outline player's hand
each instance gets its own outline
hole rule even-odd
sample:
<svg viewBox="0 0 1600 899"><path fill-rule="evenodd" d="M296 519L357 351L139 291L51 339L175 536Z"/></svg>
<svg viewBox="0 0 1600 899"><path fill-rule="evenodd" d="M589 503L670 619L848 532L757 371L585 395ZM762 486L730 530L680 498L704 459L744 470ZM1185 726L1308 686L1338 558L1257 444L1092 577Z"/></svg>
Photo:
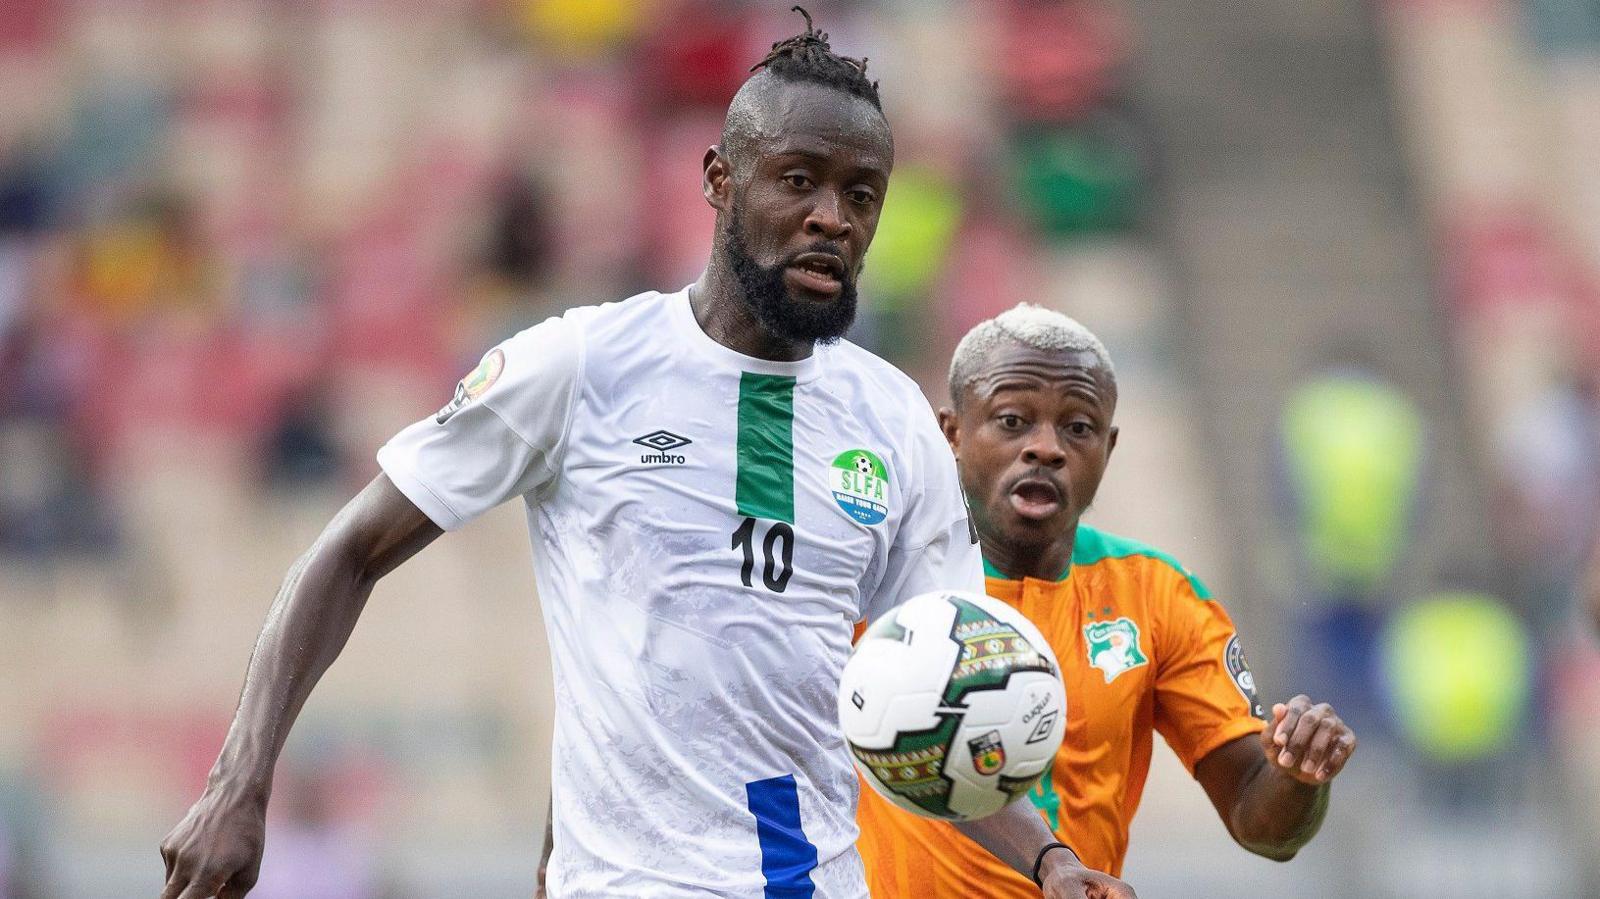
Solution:
<svg viewBox="0 0 1600 899"><path fill-rule="evenodd" d="M1262 734L1263 749L1269 764L1301 783L1317 786L1327 783L1337 776L1354 752L1357 744L1355 735L1326 702L1315 704L1302 693L1286 703L1274 704L1272 719Z"/></svg>
<svg viewBox="0 0 1600 899"><path fill-rule="evenodd" d="M1138 899L1131 887L1119 880L1103 873L1086 868L1074 860L1068 861L1069 853L1059 851L1050 853L1041 875L1043 886L1043 896L1047 899Z"/></svg>
<svg viewBox="0 0 1600 899"><path fill-rule="evenodd" d="M537 869L536 880L536 888L533 899L547 899L546 885L547 871L547 864L541 863Z"/></svg>
<svg viewBox="0 0 1600 899"><path fill-rule="evenodd" d="M254 885L258 876L265 843L265 798L242 798L225 783L211 785L182 820L162 841L160 850L166 869L166 882L160 899L242 899Z"/></svg>

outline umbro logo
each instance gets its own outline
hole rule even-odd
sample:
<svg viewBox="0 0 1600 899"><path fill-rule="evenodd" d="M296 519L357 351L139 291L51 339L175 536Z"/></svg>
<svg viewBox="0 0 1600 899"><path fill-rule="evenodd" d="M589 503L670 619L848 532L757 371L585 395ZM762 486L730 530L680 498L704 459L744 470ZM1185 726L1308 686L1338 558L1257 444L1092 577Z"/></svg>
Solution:
<svg viewBox="0 0 1600 899"><path fill-rule="evenodd" d="M686 446L693 442L689 439L665 430L660 429L634 439L634 443L657 452L642 454L639 461L643 464L686 464L686 457L681 454L674 454L669 451Z"/></svg>

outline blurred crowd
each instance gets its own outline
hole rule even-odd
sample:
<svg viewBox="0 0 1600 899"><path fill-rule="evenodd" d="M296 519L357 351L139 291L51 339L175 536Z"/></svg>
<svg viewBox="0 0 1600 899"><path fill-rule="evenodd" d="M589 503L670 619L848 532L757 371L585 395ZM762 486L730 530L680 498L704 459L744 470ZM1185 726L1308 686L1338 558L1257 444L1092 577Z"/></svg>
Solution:
<svg viewBox="0 0 1600 899"><path fill-rule="evenodd" d="M254 479L285 485L337 476L373 447L339 432L352 378L416 375L439 394L492 342L568 306L680 286L695 277L708 251L711 213L697 190L701 154L716 139L726 102L771 41L801 29L801 19L777 3L604 0L426 3L78 3L38 0L0 12L0 94L0 447L29 465L8 468L0 485L0 546L25 555L114 548L121 523L105 486L152 430L238 444ZM1147 184L1148 152L1117 93L1130 30L1111 5L996 2L951 5L910 22L854 4L821 2L814 11L841 47L886 47L872 73L882 79L900 150L894 196L875 247L859 339L913 370L929 373L964 326L1026 296L1030 245L1068 235L1127 229L1138 220Z"/></svg>
<svg viewBox="0 0 1600 899"><path fill-rule="evenodd" d="M124 487L150 470L221 472L257 505L347 492L374 472L370 454L396 424L436 409L487 346L563 308L688 284L705 262L713 218L698 189L702 153L716 139L727 100L771 43L803 27L786 3L745 0L226 0L31 0L0 5L0 570L40 572L86 560L120 560L127 593L172 574L142 567L141 535L157 524ZM1335 352L1285 393L1274 455L1285 525L1299 547L1298 632L1307 635L1306 676L1363 720L1445 767L1503 755L1520 726L1557 727L1600 772L1600 663L1576 613L1600 532L1600 167L1600 9L1582 0L1458 4L1393 1L1379 12L1394 71L1398 115L1435 257L1440 325L1459 373L1446 406L1461 415L1495 520L1484 522L1500 558L1467 561L1429 597L1396 596L1393 579L1430 488L1430 444L1450 435L1364 351ZM866 274L856 339L912 372L936 399L951 347L970 325L1019 301L1062 296L1059 248L1151 239L1160 149L1137 100L1138 25L1127 6L1108 0L815 0L807 6L842 54L868 56L896 134L897 171ZM364 854L386 773L370 759L333 752L287 780L273 849L260 896L402 896ZM0 738L0 899L54 895L62 882L37 870L71 817L40 812L53 790L89 795L113 779L72 746L110 744L105 727L145 735L137 715L109 724L85 715L39 715L27 737ZM190 790L215 750L219 721L212 708L155 716ZM494 713L469 709L451 728L497 727ZM389 750L415 740L371 726ZM1113 352L1132 333L1109 316ZM1100 327L1067 296L1054 303ZM316 785L335 775L346 783L334 796Z"/></svg>

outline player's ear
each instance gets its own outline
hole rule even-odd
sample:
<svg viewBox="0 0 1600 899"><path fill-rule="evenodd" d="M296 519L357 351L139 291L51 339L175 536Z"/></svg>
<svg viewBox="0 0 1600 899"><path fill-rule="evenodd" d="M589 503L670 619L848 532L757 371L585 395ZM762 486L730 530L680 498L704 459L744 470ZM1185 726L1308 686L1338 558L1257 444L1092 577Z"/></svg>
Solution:
<svg viewBox="0 0 1600 899"><path fill-rule="evenodd" d="M940 428L950 446L953 453L959 458L959 421L956 412L951 407L942 407L937 414Z"/></svg>
<svg viewBox="0 0 1600 899"><path fill-rule="evenodd" d="M706 150L703 159L703 194L709 205L720 211L727 210L731 188L731 165L719 146L713 145Z"/></svg>
<svg viewBox="0 0 1600 899"><path fill-rule="evenodd" d="M1107 450L1106 458L1108 463L1112 454L1116 447L1120 429L1116 426L1111 426L1108 433Z"/></svg>

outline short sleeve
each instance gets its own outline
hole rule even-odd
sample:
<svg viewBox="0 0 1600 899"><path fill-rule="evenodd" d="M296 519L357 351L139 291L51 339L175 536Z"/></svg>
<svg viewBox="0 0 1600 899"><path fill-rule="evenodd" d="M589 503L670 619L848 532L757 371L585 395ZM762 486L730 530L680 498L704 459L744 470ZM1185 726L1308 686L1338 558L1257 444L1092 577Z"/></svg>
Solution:
<svg viewBox="0 0 1600 899"><path fill-rule="evenodd" d="M983 593L985 589L980 550L957 475L954 458L930 412L925 421L912 428L909 471L915 480L908 493L912 498L889 552L884 574L875 593L865 602L864 617L871 621L910 598L925 592L946 589Z"/></svg>
<svg viewBox="0 0 1600 899"><path fill-rule="evenodd" d="M1227 612L1217 601L1201 598L1191 576L1162 564L1155 588L1159 593L1152 606L1160 610L1155 695L1155 726L1192 774L1197 763L1212 751L1239 737L1259 733L1264 727L1254 679L1246 663L1239 635Z"/></svg>
<svg viewBox="0 0 1600 899"><path fill-rule="evenodd" d="M378 451L377 461L393 483L440 528L454 530L511 497L542 489L557 479L582 367L582 341L576 325L564 318L553 318L520 333L489 351L473 371L459 382L449 403L436 413L402 430Z"/></svg>

